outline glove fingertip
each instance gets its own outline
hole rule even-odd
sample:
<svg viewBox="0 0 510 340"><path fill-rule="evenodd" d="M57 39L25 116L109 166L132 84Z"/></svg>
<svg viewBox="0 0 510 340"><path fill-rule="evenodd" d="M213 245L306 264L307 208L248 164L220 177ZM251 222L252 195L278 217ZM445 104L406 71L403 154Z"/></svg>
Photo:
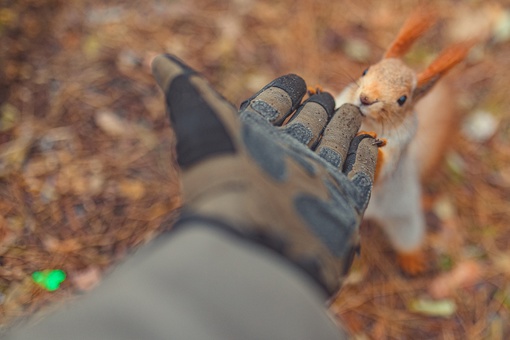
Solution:
<svg viewBox="0 0 510 340"><path fill-rule="evenodd" d="M309 102L314 102L320 104L326 111L328 115L328 118L332 118L335 106L335 101L333 97L330 93L326 92L322 92L320 93L312 96L306 101Z"/></svg>
<svg viewBox="0 0 510 340"><path fill-rule="evenodd" d="M252 99L257 97L259 94L272 87L276 87L281 89L285 91L289 96L292 102L293 109L301 102L301 100L307 91L306 83L303 78L295 74L286 74L288 75L281 76L275 79L271 82L265 86L258 92L251 97L246 100L240 105L240 109L243 110L249 104Z"/></svg>
<svg viewBox="0 0 510 340"><path fill-rule="evenodd" d="M281 125L284 120L298 107L307 90L305 81L300 77L294 74L289 74L280 77L274 80L265 86L257 93L243 102L240 107L241 115L247 110L263 116L273 125Z"/></svg>
<svg viewBox="0 0 510 340"><path fill-rule="evenodd" d="M274 80L274 81L267 85L267 88L272 87L277 87L282 89L287 92L292 102L293 109L301 102L301 101L307 90L306 84L303 78L295 74L287 74L289 75L282 76Z"/></svg>
<svg viewBox="0 0 510 340"><path fill-rule="evenodd" d="M153 58L151 65L151 70L160 88L165 92L169 88L170 84L178 75L183 74L192 74L196 73L195 71L174 55L168 54L162 54Z"/></svg>

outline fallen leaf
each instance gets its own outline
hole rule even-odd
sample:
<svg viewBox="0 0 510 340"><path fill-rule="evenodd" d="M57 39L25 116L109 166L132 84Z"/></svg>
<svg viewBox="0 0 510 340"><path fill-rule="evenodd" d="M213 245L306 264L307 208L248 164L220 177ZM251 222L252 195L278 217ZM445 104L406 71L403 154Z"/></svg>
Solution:
<svg viewBox="0 0 510 340"><path fill-rule="evenodd" d="M462 262L455 266L452 271L443 274L434 279L431 283L428 290L432 297L437 298L443 298L450 297L456 289L473 285L481 278L482 272L481 266L477 262L468 260L469 261Z"/></svg>
<svg viewBox="0 0 510 340"><path fill-rule="evenodd" d="M494 40L498 42L507 42L510 38L510 10L505 10L507 11L503 11L497 20L496 25L495 25L493 34L494 36Z"/></svg>
<svg viewBox="0 0 510 340"><path fill-rule="evenodd" d="M138 200L144 196L145 194L145 187L143 183L143 182L136 180L130 180L124 179L126 180L123 180L118 183L118 187L120 192L123 196L133 200Z"/></svg>
<svg viewBox="0 0 510 340"><path fill-rule="evenodd" d="M59 240L55 238L48 236L43 242L45 249L51 252L60 253L72 253L77 251L83 248L83 246L77 239L73 239Z"/></svg>
<svg viewBox="0 0 510 340"><path fill-rule="evenodd" d="M371 54L371 49L369 45L364 41L360 39L350 39L346 41L346 42L343 48L344 52L347 56L353 60L360 62L366 62L369 58Z"/></svg>
<svg viewBox="0 0 510 340"><path fill-rule="evenodd" d="M504 254L498 254L494 259L494 264L498 271L499 272L507 274L510 273L510 255Z"/></svg>
<svg viewBox="0 0 510 340"><path fill-rule="evenodd" d="M19 138L0 146L0 178L4 177L15 171L19 170L25 160L27 154L34 138L33 129L31 123L27 123L20 128Z"/></svg>
<svg viewBox="0 0 510 340"><path fill-rule="evenodd" d="M97 36L93 35L90 35L84 39L84 41L82 45L82 50L85 55L86 56L90 59L92 59L96 58L99 53L100 47L101 49L101 44Z"/></svg>
<svg viewBox="0 0 510 340"><path fill-rule="evenodd" d="M453 315L456 311L457 307L454 301L449 299L439 300L416 299L411 302L408 309L413 312L418 313L429 316L444 317L449 317Z"/></svg>
<svg viewBox="0 0 510 340"><path fill-rule="evenodd" d="M95 121L98 126L102 131L111 136L121 136L125 135L130 132L128 128L128 124L114 113L110 111L104 110L100 110L102 111L97 112L95 116Z"/></svg>
<svg viewBox="0 0 510 340"><path fill-rule="evenodd" d="M86 270L72 275L71 280L78 289L84 291L88 291L92 289L97 286L101 279L101 272L99 268L94 266L91 266Z"/></svg>
<svg viewBox="0 0 510 340"><path fill-rule="evenodd" d="M476 111L467 118L464 122L462 127L462 131L466 138L474 142L479 143L483 143L490 139L496 132L500 122L496 119L492 113L485 111Z"/></svg>
<svg viewBox="0 0 510 340"><path fill-rule="evenodd" d="M6 103L1 106L0 107L0 131L3 132L7 131L11 129L16 125L20 118L20 114L18 109L15 106L8 103Z"/></svg>
<svg viewBox="0 0 510 340"><path fill-rule="evenodd" d="M505 330L504 332L506 322L502 320L502 319L499 315L495 314L489 321L490 323L488 328L487 329L487 339L497 340L501 340L505 338L504 333L505 335Z"/></svg>

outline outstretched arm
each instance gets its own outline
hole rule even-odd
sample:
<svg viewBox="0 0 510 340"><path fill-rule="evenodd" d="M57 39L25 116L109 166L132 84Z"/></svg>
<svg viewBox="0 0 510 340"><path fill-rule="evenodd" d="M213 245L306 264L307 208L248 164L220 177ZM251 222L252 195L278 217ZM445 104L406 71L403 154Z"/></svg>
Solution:
<svg viewBox="0 0 510 340"><path fill-rule="evenodd" d="M16 339L48 339L52 338L99 339L339 339L343 334L327 314L324 301L336 292L350 264L357 242L358 226L371 192L377 149L371 136L354 136L360 124L359 111L351 105L334 112L333 98L327 92L313 96L301 104L306 88L304 80L294 75L278 78L244 103L239 113L207 84L196 72L173 56L159 56L153 63L154 74L165 94L167 106L177 141L177 161L182 170L183 190L185 207L173 231L161 236L118 269L96 290L84 299L32 328L24 329ZM280 125L292 113L293 117L287 125Z"/></svg>

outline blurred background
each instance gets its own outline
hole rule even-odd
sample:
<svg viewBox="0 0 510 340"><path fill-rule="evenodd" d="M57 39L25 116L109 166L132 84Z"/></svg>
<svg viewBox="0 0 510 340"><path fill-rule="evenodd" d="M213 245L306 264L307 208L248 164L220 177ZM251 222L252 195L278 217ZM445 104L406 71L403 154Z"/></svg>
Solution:
<svg viewBox="0 0 510 340"><path fill-rule="evenodd" d="M31 315L93 288L113 265L131 251L170 227L180 206L178 173L174 165L174 137L166 120L163 97L149 73L149 61L154 55L166 52L175 54L200 71L227 98L236 105L274 78L289 72L300 74L312 87L318 84L335 94L380 57L418 1L224 0L111 1L61 0L0 0L0 326L5 327L21 317ZM426 180L424 200L429 228L430 272L414 279L402 275L381 232L369 226L362 229L362 257L356 261L344 288L330 308L356 339L410 338L415 339L504 339L510 336L510 121L509 109L510 100L510 1L438 1L429 1L442 15L436 26L414 46L406 61L417 70L424 67L442 48L475 35L483 38L462 66L457 67L447 80L455 90L451 100L462 117L459 129L451 132L453 137L443 164ZM68 277L59 290L51 293L34 284L31 277L33 271L58 268L66 270Z"/></svg>

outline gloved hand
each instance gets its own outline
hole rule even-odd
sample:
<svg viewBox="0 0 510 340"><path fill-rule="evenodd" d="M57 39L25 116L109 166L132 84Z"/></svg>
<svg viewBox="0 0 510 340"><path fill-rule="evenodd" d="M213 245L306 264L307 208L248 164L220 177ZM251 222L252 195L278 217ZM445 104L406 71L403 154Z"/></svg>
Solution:
<svg viewBox="0 0 510 340"><path fill-rule="evenodd" d="M275 80L242 104L239 112L208 85L202 77L174 56L162 55L155 58L152 64L154 76L164 92L171 123L177 139L177 160L182 172L184 211L174 228L182 228L197 222L205 223L261 245L282 255L294 265L303 270L329 294L333 294L339 287L352 261L354 251L358 245L358 228L371 193L377 156L377 147L374 139L368 135L355 136L361 122L361 115L357 107L348 104L335 111L333 97L325 92L316 94L300 104L306 92L305 82L297 75L286 75ZM296 112L288 124L282 125L285 119Z"/></svg>

